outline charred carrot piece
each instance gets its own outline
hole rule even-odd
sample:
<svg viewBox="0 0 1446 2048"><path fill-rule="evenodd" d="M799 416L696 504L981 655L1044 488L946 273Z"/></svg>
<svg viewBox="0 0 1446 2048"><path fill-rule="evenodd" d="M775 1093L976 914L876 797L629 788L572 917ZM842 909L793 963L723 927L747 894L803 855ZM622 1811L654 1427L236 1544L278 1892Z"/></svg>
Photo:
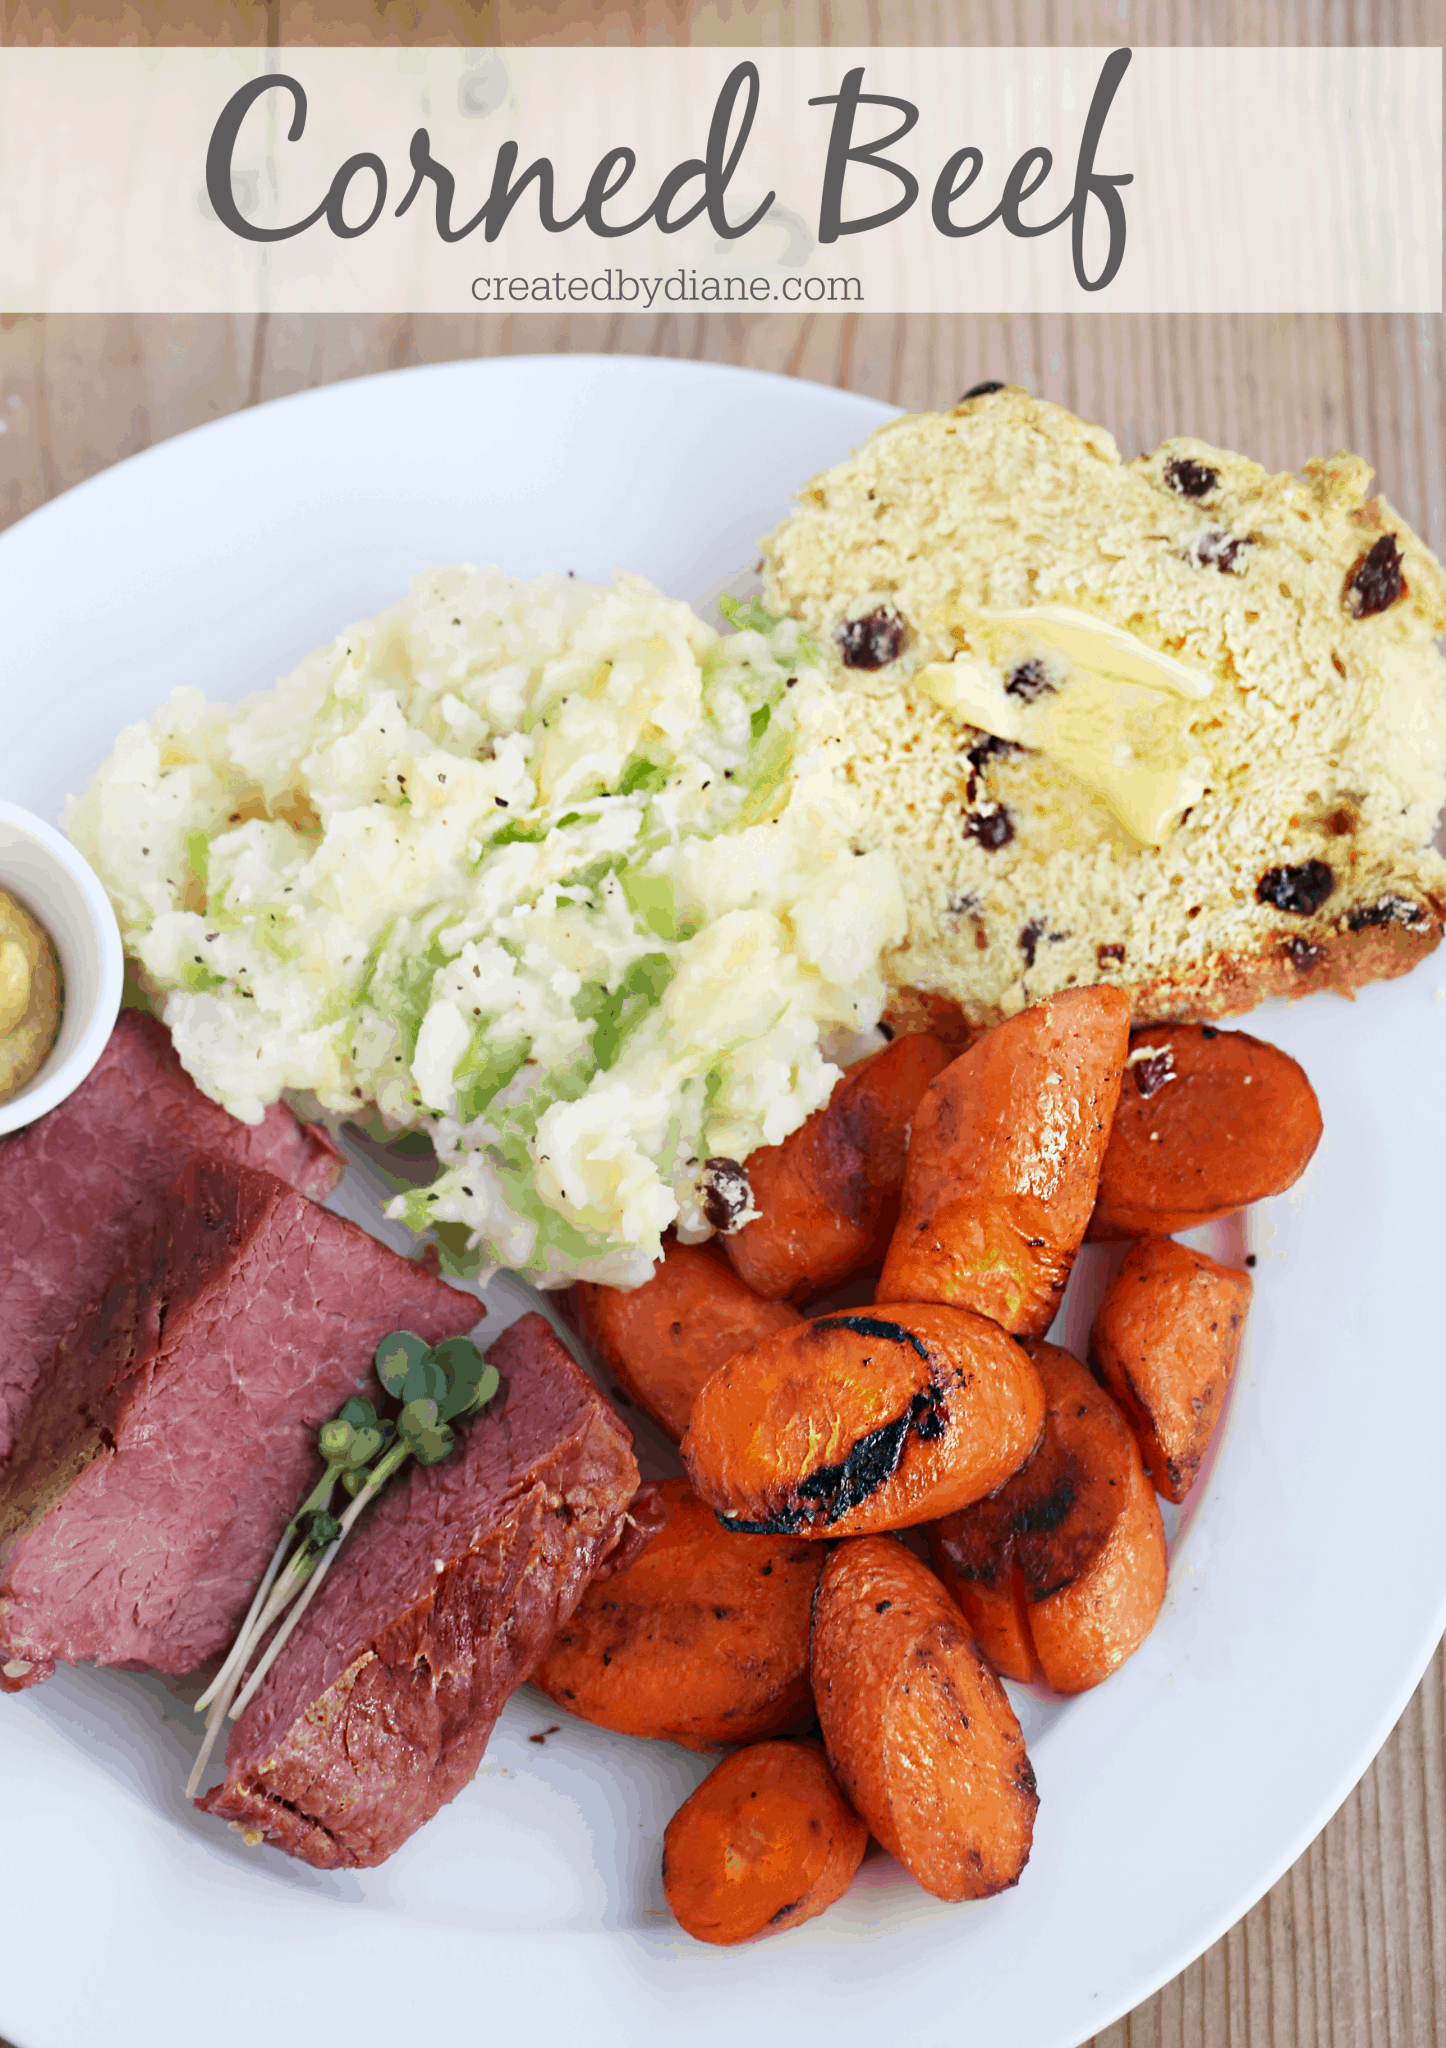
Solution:
<svg viewBox="0 0 1446 2048"><path fill-rule="evenodd" d="M1069 990L993 1028L934 1081L916 1112L899 1220L885 1260L878 1291L890 1299L945 1302L978 1311L1018 1335L1042 1335L1052 1321L1095 1202L1096 1184L1126 1060L1129 1006L1125 995L1111 987Z"/></svg>
<svg viewBox="0 0 1446 2048"><path fill-rule="evenodd" d="M773 1337L722 1366L700 1392L680 1451L699 1496L738 1527L829 1537L920 1524L989 1493L1021 1465L1039 1437L1044 1398L1037 1373L1023 1349L982 1316L936 1305L882 1303L857 1312L825 1316Z"/></svg>
<svg viewBox="0 0 1446 2048"><path fill-rule="evenodd" d="M734 1270L758 1295L802 1303L881 1261L897 1220L911 1119L928 1084L949 1064L947 1049L926 1032L904 1036L847 1071L826 1104L780 1145L758 1149L746 1161L756 1218L721 1240Z"/></svg>
<svg viewBox="0 0 1446 2048"><path fill-rule="evenodd" d="M1089 1688L1108 1676L1144 1640L1158 1615L1166 1581L1166 1550L1158 1504L1127 1421L1115 1403L1073 1356L1047 1343L1030 1344L1048 1400L1042 1443L1028 1463L995 1496L941 1522L930 1534L933 1551L947 1566L951 1579L975 1588L996 1589L1017 1564L1021 1573L1028 1631L1043 1674L1055 1692L1072 1693Z"/></svg>

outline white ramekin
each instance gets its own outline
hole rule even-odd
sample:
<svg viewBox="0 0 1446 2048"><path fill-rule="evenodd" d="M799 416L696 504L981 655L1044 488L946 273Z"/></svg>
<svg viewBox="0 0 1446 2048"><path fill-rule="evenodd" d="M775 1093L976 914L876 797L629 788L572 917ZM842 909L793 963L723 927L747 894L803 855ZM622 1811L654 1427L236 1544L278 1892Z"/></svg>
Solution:
<svg viewBox="0 0 1446 2048"><path fill-rule="evenodd" d="M0 883L48 930L60 962L63 987L61 1024L56 1042L34 1078L0 1106L0 1135L16 1130L39 1118L73 1092L94 1067L114 1027L123 992L123 952L117 921L103 887L90 866L59 831L20 807L0 801Z"/></svg>

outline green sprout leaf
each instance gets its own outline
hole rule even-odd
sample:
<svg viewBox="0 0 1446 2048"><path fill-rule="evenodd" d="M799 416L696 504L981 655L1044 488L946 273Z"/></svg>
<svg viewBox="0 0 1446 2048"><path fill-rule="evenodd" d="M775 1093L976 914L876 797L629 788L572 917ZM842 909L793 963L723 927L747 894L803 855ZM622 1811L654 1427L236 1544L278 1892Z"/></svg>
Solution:
<svg viewBox="0 0 1446 2048"><path fill-rule="evenodd" d="M454 1440L452 1431L443 1423L434 1428L417 1432L411 1443L412 1452L419 1465L426 1466L439 1462L447 1456L452 1448Z"/></svg>
<svg viewBox="0 0 1446 2048"><path fill-rule="evenodd" d="M448 1390L448 1374L429 1349L426 1355L415 1362L409 1371L401 1389L401 1397L407 1405L425 1401L440 1404Z"/></svg>
<svg viewBox="0 0 1446 2048"><path fill-rule="evenodd" d="M398 1330L383 1339L375 1354L375 1365L378 1377L387 1391L397 1398L405 1398L404 1391L408 1376L416 1364L430 1356L430 1347L413 1332Z"/></svg>
<svg viewBox="0 0 1446 2048"><path fill-rule="evenodd" d="M324 1460L329 1463L345 1460L352 1449L356 1432L348 1420L338 1417L323 1424L318 1434L318 1448Z"/></svg>
<svg viewBox="0 0 1446 2048"><path fill-rule="evenodd" d="M398 1433L401 1440L423 1466L434 1463L446 1456L453 1443L453 1433L441 1417L438 1401L431 1398L418 1398L405 1403L398 1421Z"/></svg>
<svg viewBox="0 0 1446 2048"><path fill-rule="evenodd" d="M485 1368L485 1361L475 1344L468 1338L455 1337L443 1341L434 1349L433 1358L446 1376L446 1392L439 1397L441 1417L447 1419L464 1411L471 1403L472 1396Z"/></svg>
<svg viewBox="0 0 1446 2048"><path fill-rule="evenodd" d="M450 1420L479 1408L494 1394L500 1381L496 1368L488 1365L476 1345L469 1338L451 1338L435 1348L434 1356L447 1372L449 1387L440 1409L442 1420Z"/></svg>
<svg viewBox="0 0 1446 2048"><path fill-rule="evenodd" d="M383 1449L387 1440L387 1435L379 1426L356 1431L345 1458L345 1473L362 1472Z"/></svg>

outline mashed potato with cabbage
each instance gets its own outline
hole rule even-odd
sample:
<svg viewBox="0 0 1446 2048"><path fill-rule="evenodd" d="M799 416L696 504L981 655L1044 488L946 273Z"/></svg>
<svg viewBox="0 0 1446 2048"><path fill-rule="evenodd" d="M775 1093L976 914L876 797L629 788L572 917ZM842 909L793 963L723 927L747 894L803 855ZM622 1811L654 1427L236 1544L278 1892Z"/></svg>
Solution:
<svg viewBox="0 0 1446 2048"><path fill-rule="evenodd" d="M413 1228L433 1227L465 1271L511 1266L544 1286L585 1278L626 1285L646 1279L667 1227L694 1241L707 1235L705 1162L780 1141L826 1099L839 1071L825 1055L829 1035L871 1028L885 1000L878 956L905 935L904 901L888 855L854 852L850 795L826 767L829 690L799 626L738 606L723 636L637 577L599 588L559 575L518 582L493 569L456 568L417 577L407 600L340 635L272 689L229 708L182 689L147 722L128 728L64 824L109 888L131 954L188 1070L208 1095L251 1122L286 1090L306 1092L330 1112L429 1133L443 1166L438 1179L392 1204Z"/></svg>

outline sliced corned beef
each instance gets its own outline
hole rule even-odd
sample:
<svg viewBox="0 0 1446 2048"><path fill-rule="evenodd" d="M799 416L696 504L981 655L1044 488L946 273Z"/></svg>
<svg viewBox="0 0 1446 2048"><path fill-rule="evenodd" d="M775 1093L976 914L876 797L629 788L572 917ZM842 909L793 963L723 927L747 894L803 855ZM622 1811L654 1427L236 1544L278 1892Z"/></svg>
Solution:
<svg viewBox="0 0 1446 2048"><path fill-rule="evenodd" d="M197 1804L322 1869L379 1864L472 1779L504 1701L532 1671L617 1538L639 1478L628 1431L535 1313L504 1332L488 1353L503 1375L501 1391L443 1463L409 1471L361 1518L330 1575L230 1737L226 1778Z"/></svg>
<svg viewBox="0 0 1446 2048"><path fill-rule="evenodd" d="M382 1398L370 1370L375 1346L392 1328L409 1327L431 1342L470 1331L482 1312L475 1297L452 1288L265 1172L203 1155L188 1161L162 1205L164 1215L141 1254L63 1340L0 1483L0 1690L16 1690L48 1675L56 1658L187 1673L226 1647L282 1530L319 1470L313 1432L354 1392Z"/></svg>
<svg viewBox="0 0 1446 2048"><path fill-rule="evenodd" d="M301 1126L286 1107L275 1105L258 1126L244 1124L202 1094L182 1069L164 1025L142 1012L124 1011L96 1067L75 1093L40 1120L0 1142L0 1417L0 1469L19 1435L31 1397L70 1322L106 1287L155 1220L156 1206L188 1157L204 1150L269 1171L318 1201L335 1188L343 1161L322 1131Z"/></svg>

